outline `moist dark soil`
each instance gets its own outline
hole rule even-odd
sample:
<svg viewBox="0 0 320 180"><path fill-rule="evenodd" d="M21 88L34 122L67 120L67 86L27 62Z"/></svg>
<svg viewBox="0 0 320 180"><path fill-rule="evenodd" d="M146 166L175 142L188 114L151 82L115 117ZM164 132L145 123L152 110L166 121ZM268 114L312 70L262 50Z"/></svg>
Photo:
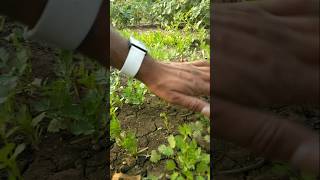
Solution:
<svg viewBox="0 0 320 180"><path fill-rule="evenodd" d="M23 175L24 179L29 180L41 180L45 179L52 180L74 179L85 180L104 180L105 178L107 168L106 159L107 155L106 148L106 143L102 140L98 143L92 143L91 138L89 137L76 137L64 132L56 134L49 134L43 138L39 150L34 150L29 154L23 153L28 160L25 164ZM26 161L24 158L20 162Z"/></svg>

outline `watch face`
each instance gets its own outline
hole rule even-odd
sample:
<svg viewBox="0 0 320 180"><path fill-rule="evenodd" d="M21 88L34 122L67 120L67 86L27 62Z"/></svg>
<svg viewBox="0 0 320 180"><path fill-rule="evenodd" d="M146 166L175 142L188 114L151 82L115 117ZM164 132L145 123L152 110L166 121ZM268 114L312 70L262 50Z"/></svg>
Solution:
<svg viewBox="0 0 320 180"><path fill-rule="evenodd" d="M130 39L130 43L147 52L147 49L143 43L135 39L131 36Z"/></svg>

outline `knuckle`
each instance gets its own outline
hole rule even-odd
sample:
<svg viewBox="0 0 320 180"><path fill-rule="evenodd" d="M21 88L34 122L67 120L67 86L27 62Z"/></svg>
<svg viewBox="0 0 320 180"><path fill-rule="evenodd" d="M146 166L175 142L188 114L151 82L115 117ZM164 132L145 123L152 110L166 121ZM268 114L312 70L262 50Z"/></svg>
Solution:
<svg viewBox="0 0 320 180"><path fill-rule="evenodd" d="M168 97L168 102L171 103L176 104L180 102L181 101L181 97L179 95L175 94L170 94Z"/></svg>

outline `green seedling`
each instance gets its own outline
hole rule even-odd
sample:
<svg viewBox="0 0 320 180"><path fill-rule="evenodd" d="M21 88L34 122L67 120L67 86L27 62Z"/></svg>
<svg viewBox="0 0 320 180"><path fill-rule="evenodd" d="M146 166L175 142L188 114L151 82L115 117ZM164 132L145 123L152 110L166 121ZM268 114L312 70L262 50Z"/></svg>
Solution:
<svg viewBox="0 0 320 180"><path fill-rule="evenodd" d="M131 132L126 132L121 130L121 125L119 120L118 119L116 114L117 108L111 107L110 112L111 121L110 122L110 135L111 139L115 140L117 145L123 148L130 154L135 157L138 153L138 140L136 137L135 133Z"/></svg>
<svg viewBox="0 0 320 180"><path fill-rule="evenodd" d="M144 103L145 97L147 90L144 84L138 81L131 78L129 79L128 80L126 86L122 88L122 93L121 95L124 100L125 103L130 104L137 105L141 105Z"/></svg>
<svg viewBox="0 0 320 180"><path fill-rule="evenodd" d="M163 112L159 114L161 115L160 116L163 121L166 128L166 129L170 131L171 130L168 118L167 113Z"/></svg>
<svg viewBox="0 0 320 180"><path fill-rule="evenodd" d="M122 35L128 38L132 35L146 44L149 49L151 56L158 60L164 61L173 60L179 60L188 59L189 61L203 59L209 57L210 53L210 48L209 43L205 40L208 39L208 30L200 30L192 33L188 33L179 31L171 30L166 31L158 30L147 30L142 33L140 31L125 29L124 28L121 32ZM193 47L194 43L197 41L200 47Z"/></svg>
<svg viewBox="0 0 320 180"><path fill-rule="evenodd" d="M19 169L16 162L17 156L23 152L25 148L25 144L21 144L17 146L15 144L11 143L7 144L5 144L0 150L0 170L3 169L7 170L8 174L8 179L11 180L18 180L22 179L22 177Z"/></svg>
<svg viewBox="0 0 320 180"><path fill-rule="evenodd" d="M42 113L33 118L29 111L27 106L26 105L22 105L16 117L16 121L19 132L21 132L27 137L29 141L33 146L33 147L37 148L40 141L40 137L42 133L42 128L40 127L40 123L45 117L45 113Z"/></svg>
<svg viewBox="0 0 320 180"><path fill-rule="evenodd" d="M179 127L179 134L175 136L171 135L167 138L168 142L168 146L163 144L159 146L157 151L155 150L151 151L150 160L151 162L156 163L163 158L166 159L166 170L169 174L172 179L210 179L210 155L203 151L196 141L192 136L197 133L198 130L202 130L202 125L198 122L190 124L185 124Z"/></svg>

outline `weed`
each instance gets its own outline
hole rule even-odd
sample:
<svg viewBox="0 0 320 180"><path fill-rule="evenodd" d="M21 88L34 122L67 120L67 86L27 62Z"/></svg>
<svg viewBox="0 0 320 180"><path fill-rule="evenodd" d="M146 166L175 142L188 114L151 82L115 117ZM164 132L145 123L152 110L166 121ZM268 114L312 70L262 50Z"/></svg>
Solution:
<svg viewBox="0 0 320 180"><path fill-rule="evenodd" d="M145 97L147 90L144 84L134 79L130 78L127 80L127 84L125 86L121 88L122 90L122 91L121 95L124 100L125 103L130 104L137 105L141 105L144 103Z"/></svg>
<svg viewBox="0 0 320 180"><path fill-rule="evenodd" d="M9 180L13 180L22 179L19 168L18 167L16 161L17 156L25 149L25 144L21 144L17 146L16 145L12 143L7 143L9 144L5 144L0 150L0 170L2 169L6 169L8 173L8 178Z"/></svg>
<svg viewBox="0 0 320 180"><path fill-rule="evenodd" d="M167 137L168 145L163 144L159 146L157 151L155 150L151 151L150 160L151 162L156 163L163 158L166 159L166 169L172 179L203 179L207 178L210 179L210 155L202 150L202 148L197 144L196 137L200 136L198 131L202 131L202 126L200 122L195 122L197 123L185 124L179 127L179 134L175 136L171 135Z"/></svg>

